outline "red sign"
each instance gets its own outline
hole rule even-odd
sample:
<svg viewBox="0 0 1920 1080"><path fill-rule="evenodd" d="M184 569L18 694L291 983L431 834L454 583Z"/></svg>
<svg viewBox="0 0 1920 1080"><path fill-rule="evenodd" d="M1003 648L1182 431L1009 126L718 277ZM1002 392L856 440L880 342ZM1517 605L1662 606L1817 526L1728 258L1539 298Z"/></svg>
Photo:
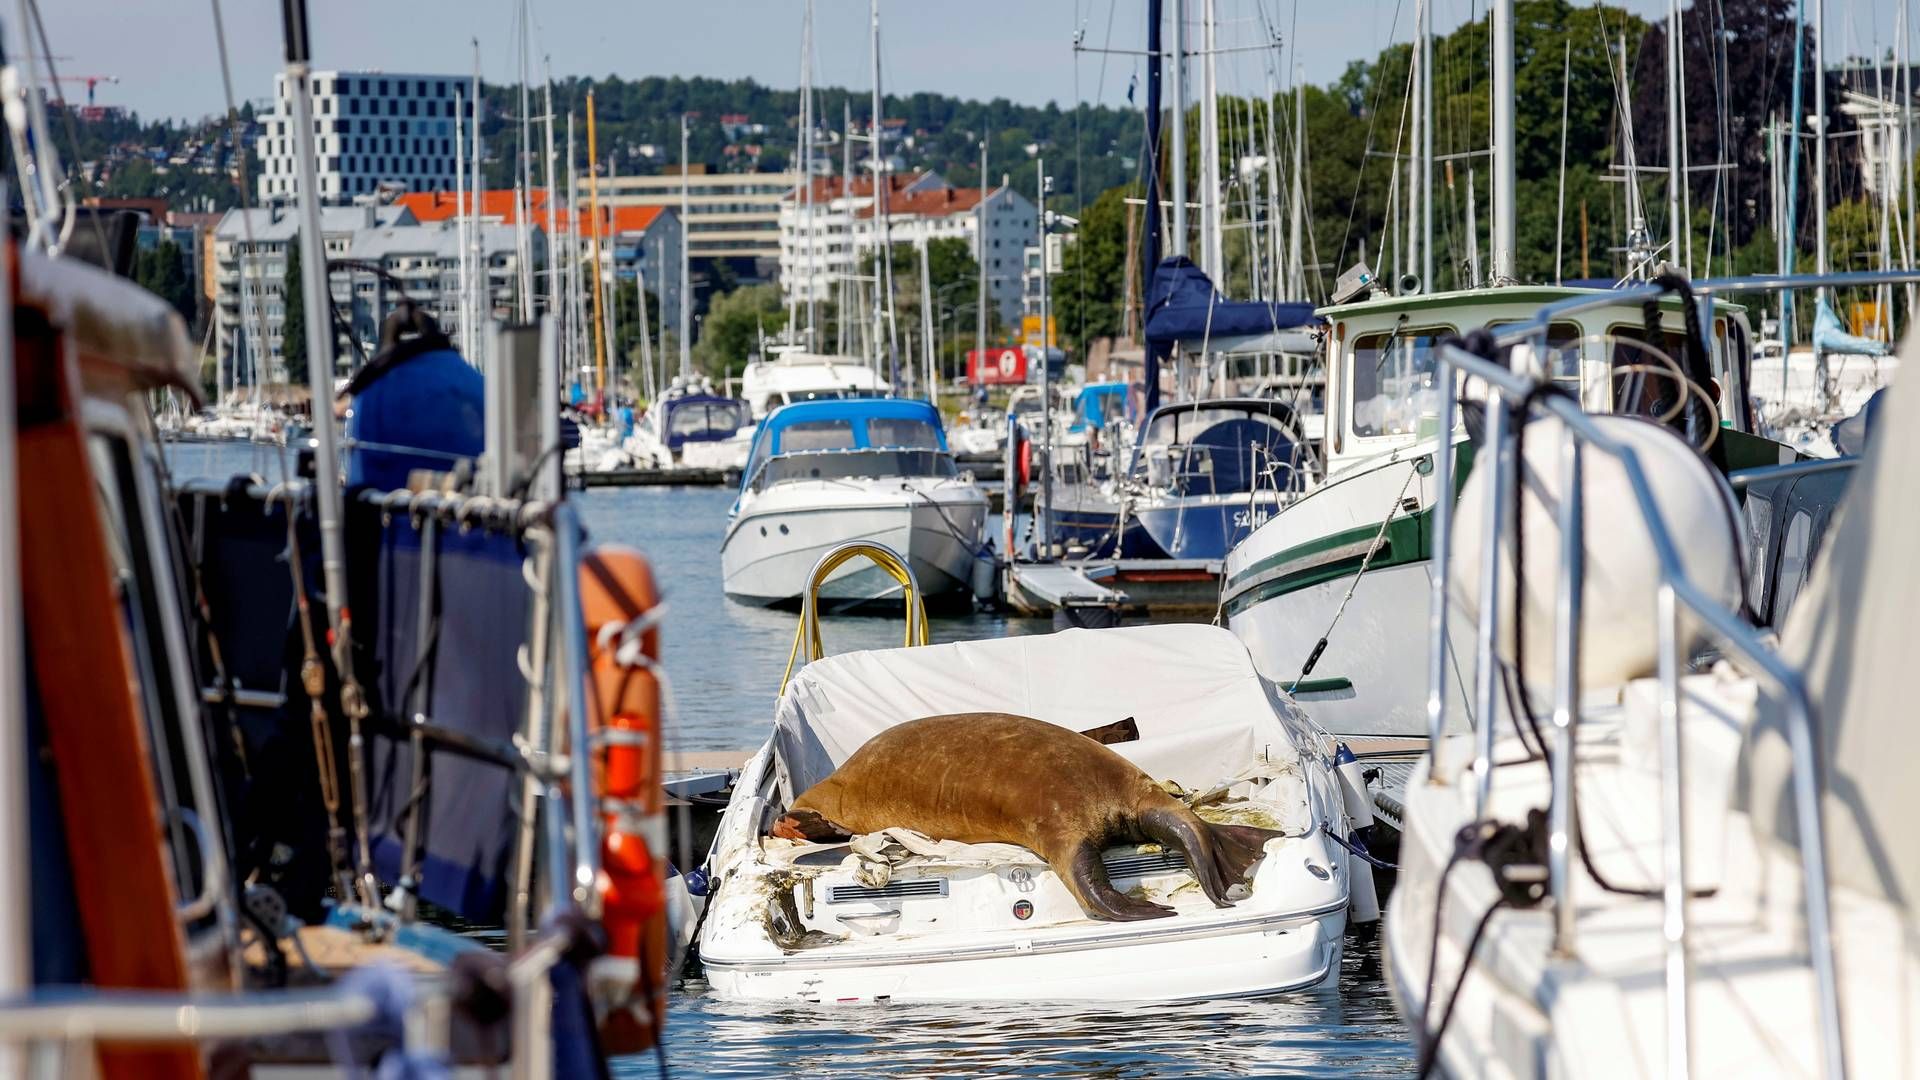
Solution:
<svg viewBox="0 0 1920 1080"><path fill-rule="evenodd" d="M1008 346L981 351L972 349L968 353L968 378L971 383L994 385L1003 384L1024 384L1027 379L1027 361L1023 350L1017 346Z"/></svg>

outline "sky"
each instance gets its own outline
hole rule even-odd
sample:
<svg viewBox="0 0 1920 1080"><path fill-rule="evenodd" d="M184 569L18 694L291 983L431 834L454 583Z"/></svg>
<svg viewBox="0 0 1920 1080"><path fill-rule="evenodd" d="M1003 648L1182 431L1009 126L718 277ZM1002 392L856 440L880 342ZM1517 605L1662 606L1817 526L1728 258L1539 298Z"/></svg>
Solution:
<svg viewBox="0 0 1920 1080"><path fill-rule="evenodd" d="M883 84L888 93L937 92L972 98L1006 97L1021 104L1084 101L1124 107L1129 80L1144 72L1138 55L1074 51L1076 33L1089 49L1140 50L1144 45L1144 0L881 0ZM550 56L554 75L751 77L767 86L799 85L801 0L533 0L533 57ZM61 74L118 76L120 83L98 86L98 102L130 107L145 117L199 117L223 111L224 100L211 0L41 0L48 36ZM518 0L311 0L315 67L465 74L473 67L473 39L478 38L483 79L518 81ZM1390 41L1408 38L1415 0L1216 0L1219 49L1218 74L1220 92L1245 93L1284 83L1290 66L1313 84L1329 82L1352 60L1371 57ZM279 4L263 0L226 0L221 4L237 99L265 98L282 63ZM816 0L815 85L870 87L867 0ZM1828 41L1857 52L1892 42L1900 0L1827 0ZM1484 13L1484 0L1434 0L1435 29L1443 31ZM1626 7L1653 18L1665 12L1664 0L1626 0ZM1270 26L1289 44L1283 57L1252 47L1268 42ZM68 81L62 88L78 101L85 85ZM10 52L16 39L10 17L3 24Z"/></svg>

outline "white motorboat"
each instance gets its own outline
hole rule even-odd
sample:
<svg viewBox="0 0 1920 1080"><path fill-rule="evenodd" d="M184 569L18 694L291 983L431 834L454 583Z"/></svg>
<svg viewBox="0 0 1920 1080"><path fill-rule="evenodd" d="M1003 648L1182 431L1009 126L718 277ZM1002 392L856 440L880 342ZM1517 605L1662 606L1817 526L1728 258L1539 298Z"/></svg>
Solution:
<svg viewBox="0 0 1920 1080"><path fill-rule="evenodd" d="M906 556L928 597L963 599L971 593L975 561L984 545L988 503L968 474L960 473L948 452L938 412L926 402L892 399L813 401L782 407L760 424L721 548L725 594L739 601L762 605L798 602L812 566L823 553L844 542L860 539L884 544ZM899 582L875 568L848 565L825 585L824 597L840 605L900 599Z"/></svg>
<svg viewBox="0 0 1920 1080"><path fill-rule="evenodd" d="M762 420L782 406L807 401L884 396L888 391L885 382L868 362L854 357L808 352L798 346L775 346L767 350L769 358L751 362L742 375L742 395L748 403L755 421Z"/></svg>
<svg viewBox="0 0 1920 1080"><path fill-rule="evenodd" d="M621 447L638 466L661 469L688 468L743 469L752 438L752 420L745 402L716 394L710 381L692 382L676 379L622 441Z"/></svg>
<svg viewBox="0 0 1920 1080"><path fill-rule="evenodd" d="M1920 387L1896 385L1828 536L1805 524L1831 518L1820 506L1755 504L1758 492L1853 468L1855 461L1806 462L1748 470L1735 480L1748 505L1733 514L1734 489L1676 438L1643 422L1581 415L1562 399L1535 406L1522 455L1469 478L1461 499L1446 594L1479 626L1478 646L1460 656L1461 671L1518 677L1540 704L1534 724L1482 722L1472 735L1441 739L1407 784L1400 876L1384 932L1391 987L1431 1066L1451 1075L1599 1077L1713 1076L1910 1076L1920 1072L1920 1000L1907 990L1920 972L1919 858L1905 834L1914 804L1911 763L1912 471L1920 461ZM1501 548L1525 529L1525 559L1485 559L1490 503L1507 502ZM1465 368L1477 380L1499 380L1508 403L1528 396L1534 380L1483 363ZM1745 621L1743 607L1772 603L1777 641Z"/></svg>
<svg viewBox="0 0 1920 1080"><path fill-rule="evenodd" d="M1220 628L1187 624L1092 630L852 653L810 662L786 686L776 707L773 736L743 769L719 828L707 871L715 883L698 945L707 980L721 997L814 1002L980 1000L1173 1000L1262 995L1336 984L1354 876L1368 869L1328 835L1348 835L1347 801L1332 765L1335 746L1292 702L1256 673L1242 645ZM828 775L871 737L914 717L971 711L1007 712L1082 731L1132 716L1140 737L1111 748L1182 793L1203 818L1276 830L1241 899L1222 909L1209 903L1180 855L1150 844L1108 848L1102 860L1116 888L1174 908L1176 915L1136 922L1097 922L1085 913L1050 866L1025 848L1007 844L963 844L891 830L835 845L767 837L794 795ZM1045 787L1051 780L1037 763L1031 783Z"/></svg>

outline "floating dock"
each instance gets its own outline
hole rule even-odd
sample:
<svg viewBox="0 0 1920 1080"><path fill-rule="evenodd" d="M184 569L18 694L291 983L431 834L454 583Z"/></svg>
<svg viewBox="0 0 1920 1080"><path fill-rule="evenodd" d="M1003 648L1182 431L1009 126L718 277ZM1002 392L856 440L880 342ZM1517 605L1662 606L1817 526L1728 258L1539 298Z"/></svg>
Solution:
<svg viewBox="0 0 1920 1080"><path fill-rule="evenodd" d="M1058 614L1089 615L1098 610L1118 615L1208 613L1218 608L1222 562L1215 560L1140 559L1109 559L1078 562L1013 562L1006 569L1006 595L1008 604L1023 615L1042 617Z"/></svg>
<svg viewBox="0 0 1920 1080"><path fill-rule="evenodd" d="M582 488L660 486L732 486L739 482L739 472L729 469L676 467L671 469L646 468L578 472L571 475L575 486Z"/></svg>

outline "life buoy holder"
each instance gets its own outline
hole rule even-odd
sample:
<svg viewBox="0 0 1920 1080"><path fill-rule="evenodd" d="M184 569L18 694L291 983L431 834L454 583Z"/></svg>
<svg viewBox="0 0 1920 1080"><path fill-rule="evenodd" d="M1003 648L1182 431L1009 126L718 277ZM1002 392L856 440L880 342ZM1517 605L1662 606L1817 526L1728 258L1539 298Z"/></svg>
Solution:
<svg viewBox="0 0 1920 1080"><path fill-rule="evenodd" d="M631 963L633 975L622 996L600 1011L602 1044L610 1053L638 1053L656 1046L665 1022L667 1001L668 926L666 896L666 829L662 775L661 685L656 671L660 656L659 629L654 619L660 597L647 559L634 549L600 545L581 561L581 608L589 639L590 675L598 701L588 720L594 726L593 775L604 823L599 889L608 957L623 971Z"/></svg>

